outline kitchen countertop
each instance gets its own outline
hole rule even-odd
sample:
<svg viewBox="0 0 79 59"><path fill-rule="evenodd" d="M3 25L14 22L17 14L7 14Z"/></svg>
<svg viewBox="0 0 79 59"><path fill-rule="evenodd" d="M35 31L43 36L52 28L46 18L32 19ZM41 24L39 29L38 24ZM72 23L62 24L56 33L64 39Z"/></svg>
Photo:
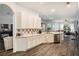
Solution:
<svg viewBox="0 0 79 59"><path fill-rule="evenodd" d="M46 33L48 32L44 32L41 34L27 34L27 37L26 35L20 36L16 36L16 38L25 38L29 37L42 35L47 34L63 34L63 32L52 32Z"/></svg>

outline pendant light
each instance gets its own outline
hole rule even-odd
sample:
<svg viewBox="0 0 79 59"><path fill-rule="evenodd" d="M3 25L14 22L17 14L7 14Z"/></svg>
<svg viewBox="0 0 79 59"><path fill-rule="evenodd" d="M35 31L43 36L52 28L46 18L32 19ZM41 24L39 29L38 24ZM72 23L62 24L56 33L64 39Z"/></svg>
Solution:
<svg viewBox="0 0 79 59"><path fill-rule="evenodd" d="M67 7L71 7L71 6L70 2L66 2L67 6Z"/></svg>

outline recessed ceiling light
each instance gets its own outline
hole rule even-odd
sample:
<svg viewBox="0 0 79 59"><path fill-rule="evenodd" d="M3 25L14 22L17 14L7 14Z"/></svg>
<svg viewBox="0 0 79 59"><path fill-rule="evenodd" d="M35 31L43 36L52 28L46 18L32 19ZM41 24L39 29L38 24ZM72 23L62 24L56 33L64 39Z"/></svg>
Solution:
<svg viewBox="0 0 79 59"><path fill-rule="evenodd" d="M55 9L51 9L51 12L55 12Z"/></svg>

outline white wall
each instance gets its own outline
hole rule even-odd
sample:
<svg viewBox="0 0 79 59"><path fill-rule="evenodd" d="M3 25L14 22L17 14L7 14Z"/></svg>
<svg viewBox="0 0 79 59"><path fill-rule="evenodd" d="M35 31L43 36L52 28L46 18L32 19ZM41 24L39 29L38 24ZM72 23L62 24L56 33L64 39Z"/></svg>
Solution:
<svg viewBox="0 0 79 59"><path fill-rule="evenodd" d="M13 16L11 15L7 16L9 15L0 15L0 24L13 24Z"/></svg>

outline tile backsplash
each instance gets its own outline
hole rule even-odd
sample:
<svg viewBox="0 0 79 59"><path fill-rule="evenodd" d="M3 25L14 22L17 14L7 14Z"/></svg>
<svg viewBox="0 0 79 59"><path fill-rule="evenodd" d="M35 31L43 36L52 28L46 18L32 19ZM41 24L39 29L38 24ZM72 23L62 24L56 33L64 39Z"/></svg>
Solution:
<svg viewBox="0 0 79 59"><path fill-rule="evenodd" d="M32 28L28 28L26 29L17 29L16 36L24 36L30 34L38 34L39 30L42 30L40 29L36 29Z"/></svg>

